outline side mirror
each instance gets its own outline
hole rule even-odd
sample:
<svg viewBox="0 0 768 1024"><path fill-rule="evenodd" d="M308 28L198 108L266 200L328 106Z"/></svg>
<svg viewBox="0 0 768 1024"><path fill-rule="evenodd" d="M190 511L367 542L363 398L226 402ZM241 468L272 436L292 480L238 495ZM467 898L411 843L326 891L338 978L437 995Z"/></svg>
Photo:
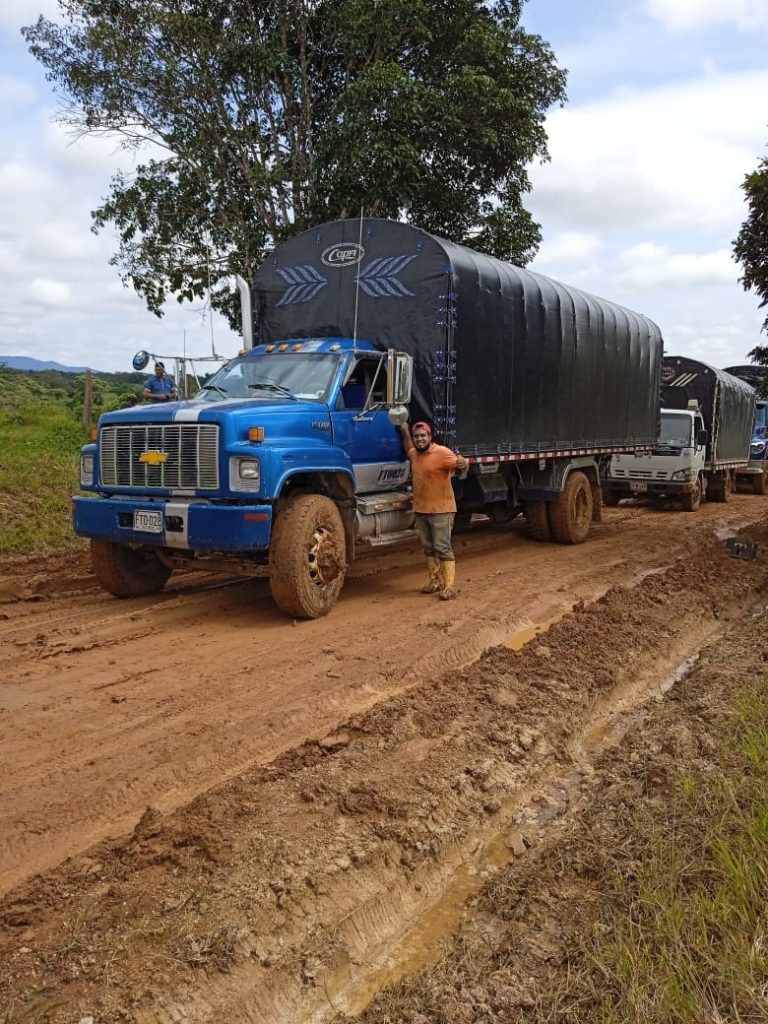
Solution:
<svg viewBox="0 0 768 1024"><path fill-rule="evenodd" d="M387 380L387 406L407 405L411 398L413 366L413 361L410 355L390 349L387 354L388 373Z"/></svg>
<svg viewBox="0 0 768 1024"><path fill-rule="evenodd" d="M708 436L708 431L705 429L700 429L697 433L696 441L697 447L703 447L707 444Z"/></svg>

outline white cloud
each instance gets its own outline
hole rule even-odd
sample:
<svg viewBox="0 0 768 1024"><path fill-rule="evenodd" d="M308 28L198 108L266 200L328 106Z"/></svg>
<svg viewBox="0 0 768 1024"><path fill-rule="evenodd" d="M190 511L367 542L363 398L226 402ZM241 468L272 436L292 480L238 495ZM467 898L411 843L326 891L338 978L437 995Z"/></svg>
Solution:
<svg viewBox="0 0 768 1024"><path fill-rule="evenodd" d="M767 135L765 97L768 93L768 71L707 77L648 91L625 93L603 101L555 111L547 120L552 162L531 169L535 190L532 204L537 215L554 214L573 230L615 230L630 226L661 229L692 223L718 230L737 223L744 213L741 185L744 175L755 168Z"/></svg>
<svg viewBox="0 0 768 1024"><path fill-rule="evenodd" d="M68 283L42 278L35 278L31 282L29 290L32 297L42 305L51 307L70 306L72 301L72 291Z"/></svg>
<svg viewBox="0 0 768 1024"><path fill-rule="evenodd" d="M671 289L678 287L698 286L705 288L721 286L731 287L736 275L736 269L729 249L721 249L710 252L697 252L677 253L652 242L644 242L629 247L618 254L615 260L616 270L616 280L620 287L641 291L660 288Z"/></svg>
<svg viewBox="0 0 768 1024"><path fill-rule="evenodd" d="M667 30L674 32L701 31L719 25L733 25L744 31L754 31L768 28L768 0L730 0L726 3L721 0L648 0L648 11L650 16L661 22Z"/></svg>
<svg viewBox="0 0 768 1024"><path fill-rule="evenodd" d="M582 262L597 253L601 247L601 242L598 236L591 233L565 232L552 239L544 239L540 250L539 255L551 263L556 263L565 261L576 262Z"/></svg>

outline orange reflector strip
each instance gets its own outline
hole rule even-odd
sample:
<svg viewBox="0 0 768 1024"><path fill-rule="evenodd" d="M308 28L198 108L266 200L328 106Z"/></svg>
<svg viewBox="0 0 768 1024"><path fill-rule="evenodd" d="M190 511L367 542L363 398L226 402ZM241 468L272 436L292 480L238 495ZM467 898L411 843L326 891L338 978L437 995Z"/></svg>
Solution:
<svg viewBox="0 0 768 1024"><path fill-rule="evenodd" d="M269 517L267 513L244 513L244 521L254 522L261 522L268 521Z"/></svg>

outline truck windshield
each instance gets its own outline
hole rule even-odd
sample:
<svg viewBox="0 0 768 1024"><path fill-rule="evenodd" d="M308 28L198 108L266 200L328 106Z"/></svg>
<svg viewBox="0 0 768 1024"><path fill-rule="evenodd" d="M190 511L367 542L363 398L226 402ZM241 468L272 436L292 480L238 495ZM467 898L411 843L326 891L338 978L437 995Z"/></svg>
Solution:
<svg viewBox="0 0 768 1024"><path fill-rule="evenodd" d="M336 354L282 353L236 359L227 364L205 384L197 397L202 401L215 402L229 399L264 398L311 401L325 401L340 360Z"/></svg>
<svg viewBox="0 0 768 1024"><path fill-rule="evenodd" d="M692 420L691 416L662 412L659 442L659 447L670 447L679 448L691 446L691 438Z"/></svg>

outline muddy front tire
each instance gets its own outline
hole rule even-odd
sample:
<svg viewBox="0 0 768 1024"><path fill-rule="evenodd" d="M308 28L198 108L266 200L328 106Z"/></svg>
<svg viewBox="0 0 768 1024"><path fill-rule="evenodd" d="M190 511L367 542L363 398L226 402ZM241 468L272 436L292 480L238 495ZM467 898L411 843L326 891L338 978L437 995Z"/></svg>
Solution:
<svg viewBox="0 0 768 1024"><path fill-rule="evenodd" d="M685 493L681 496L682 510L688 512L696 512L700 507L702 500L702 489L701 478L697 478L694 485L694 489L690 492Z"/></svg>
<svg viewBox="0 0 768 1024"><path fill-rule="evenodd" d="M593 496L590 482L584 473L573 470L568 476L564 487L557 501L549 504L549 520L553 538L560 543L577 544L585 540L589 532L593 511Z"/></svg>
<svg viewBox="0 0 768 1024"><path fill-rule="evenodd" d="M331 499L320 495L298 494L291 499L275 520L270 548L270 588L275 603L282 612L296 618L312 619L321 617L330 611L343 586L347 570L344 527L339 509Z"/></svg>
<svg viewBox="0 0 768 1024"><path fill-rule="evenodd" d="M141 549L133 549L124 545L102 540L91 539L91 558L94 572L100 585L110 593L119 598L142 596L159 592L172 574L172 569L162 563L154 552Z"/></svg>

